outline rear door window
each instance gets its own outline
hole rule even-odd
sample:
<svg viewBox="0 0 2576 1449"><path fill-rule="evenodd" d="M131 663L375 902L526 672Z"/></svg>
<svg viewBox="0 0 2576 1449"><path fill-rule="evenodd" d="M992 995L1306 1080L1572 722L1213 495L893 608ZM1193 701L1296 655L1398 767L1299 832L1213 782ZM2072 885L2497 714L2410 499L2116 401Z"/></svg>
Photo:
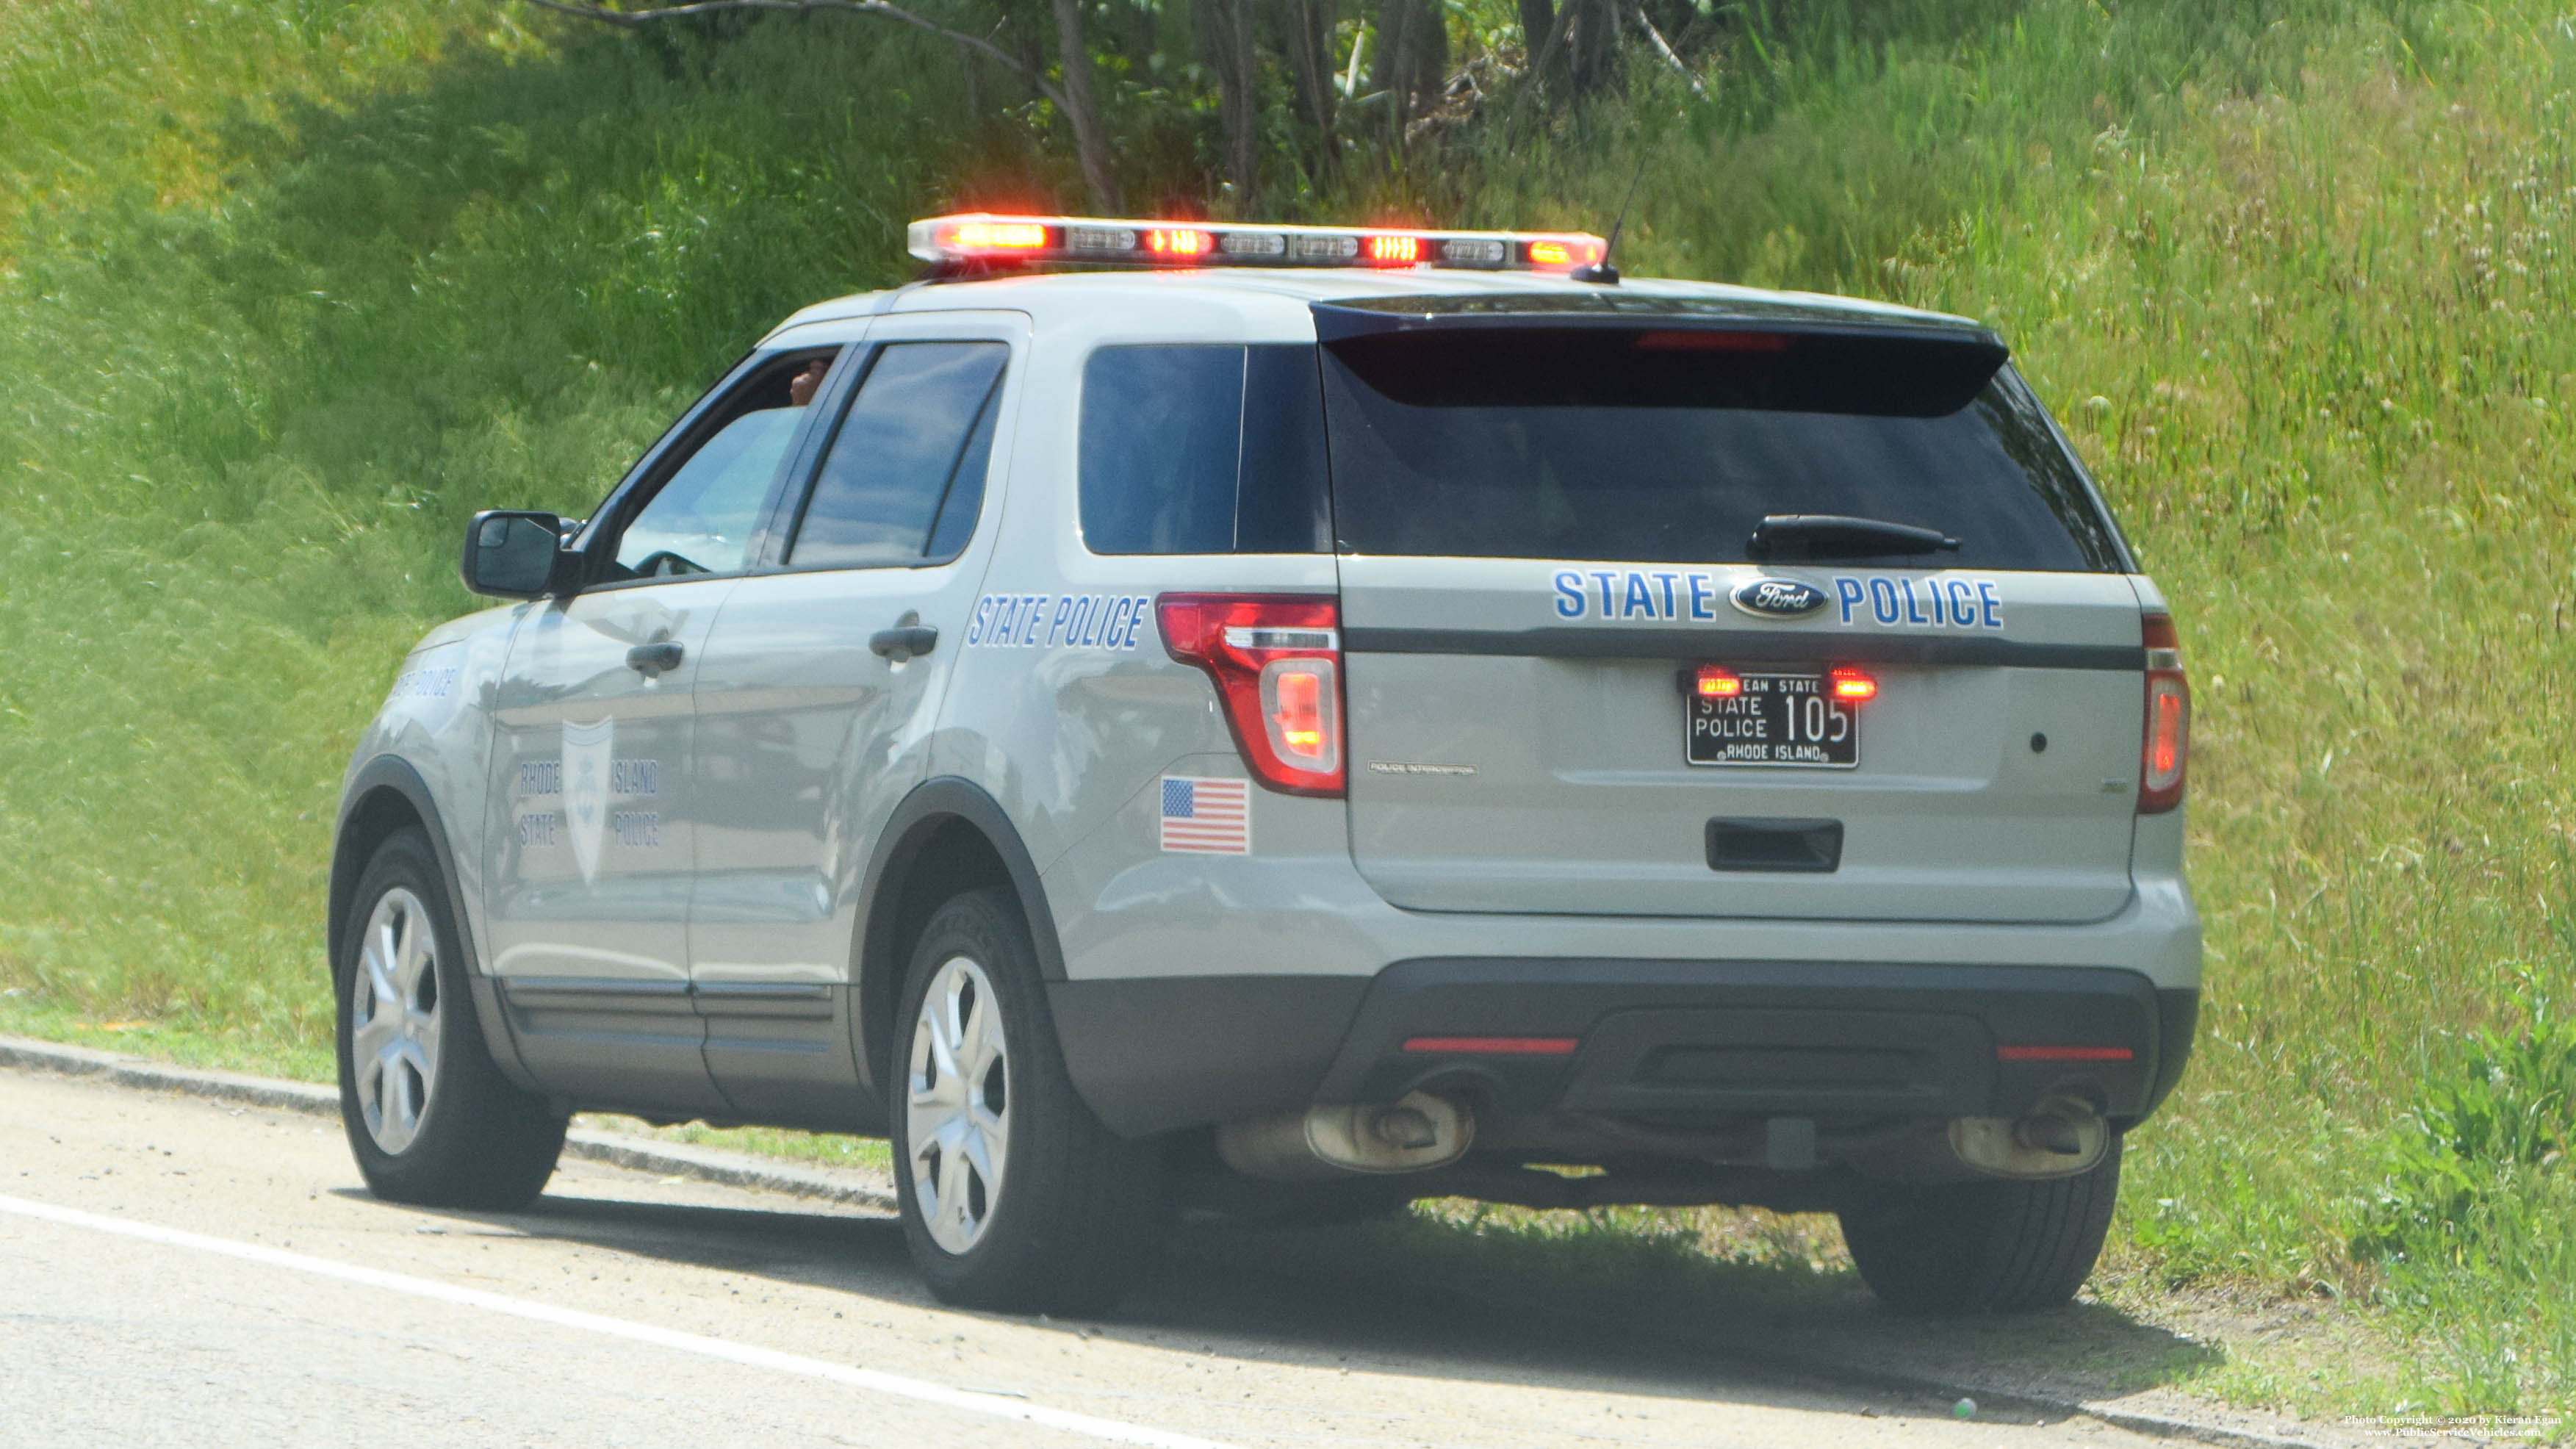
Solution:
<svg viewBox="0 0 2576 1449"><path fill-rule="evenodd" d="M1095 352L1085 366L1080 425L1080 511L1083 540L1092 553L1107 555L1320 552L1328 548L1323 420L1315 348L1303 345L1145 345L1105 347Z"/></svg>
<svg viewBox="0 0 2576 1449"><path fill-rule="evenodd" d="M1324 348L1335 526L1341 550L1360 554L1723 563L1749 562L1747 540L1766 514L1837 514L1935 529L1960 541L1957 552L1853 561L2039 571L2122 571L2125 557L2109 521L2037 402L1989 342L1641 328L1472 328L1362 334Z"/></svg>
<svg viewBox="0 0 2576 1449"><path fill-rule="evenodd" d="M793 535L786 563L795 568L918 565L945 561L963 548L980 509L992 447L992 418L1009 349L1000 342L906 342L883 346L839 421Z"/></svg>

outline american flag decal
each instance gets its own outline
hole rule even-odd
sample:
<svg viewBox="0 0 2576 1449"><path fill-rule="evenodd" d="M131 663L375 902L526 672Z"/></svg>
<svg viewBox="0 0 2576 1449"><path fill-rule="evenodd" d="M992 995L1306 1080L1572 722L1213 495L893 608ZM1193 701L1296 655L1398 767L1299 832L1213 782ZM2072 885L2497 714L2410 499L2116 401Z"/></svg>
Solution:
<svg viewBox="0 0 2576 1449"><path fill-rule="evenodd" d="M1249 854L1250 848L1248 781L1235 779L1166 776L1161 779L1160 842L1163 851Z"/></svg>

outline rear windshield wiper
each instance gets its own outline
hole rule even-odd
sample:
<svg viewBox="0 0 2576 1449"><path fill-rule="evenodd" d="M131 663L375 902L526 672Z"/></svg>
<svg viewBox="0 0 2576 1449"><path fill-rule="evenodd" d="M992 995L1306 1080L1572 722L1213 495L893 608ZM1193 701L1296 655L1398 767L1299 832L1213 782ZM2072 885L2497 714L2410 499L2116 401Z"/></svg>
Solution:
<svg viewBox="0 0 2576 1449"><path fill-rule="evenodd" d="M1913 555L1958 551L1961 542L1935 530L1881 520L1849 516L1792 514L1765 516L1750 535L1745 550L1751 560L1787 562Z"/></svg>

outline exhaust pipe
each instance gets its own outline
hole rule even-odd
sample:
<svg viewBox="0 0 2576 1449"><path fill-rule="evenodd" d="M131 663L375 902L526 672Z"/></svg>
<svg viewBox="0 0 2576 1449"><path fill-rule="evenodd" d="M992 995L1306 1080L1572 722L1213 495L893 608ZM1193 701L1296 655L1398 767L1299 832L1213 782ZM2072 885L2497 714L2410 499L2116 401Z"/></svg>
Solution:
<svg viewBox="0 0 2576 1449"><path fill-rule="evenodd" d="M1274 1181L1307 1181L1352 1175L1418 1172L1444 1167L1460 1159L1472 1143L1476 1123L1466 1102L1413 1091L1392 1105L1358 1104L1323 1106L1221 1125L1217 1132L1218 1153L1230 1168L1246 1177Z"/></svg>
<svg viewBox="0 0 2576 1449"><path fill-rule="evenodd" d="M1947 1131L1951 1150L1962 1164L1988 1175L2019 1179L2043 1179L2073 1176L2091 1170L2103 1157L2109 1138L2108 1123L2088 1099L2062 1092L2045 1098L2024 1118L1968 1117L1953 1119Z"/></svg>

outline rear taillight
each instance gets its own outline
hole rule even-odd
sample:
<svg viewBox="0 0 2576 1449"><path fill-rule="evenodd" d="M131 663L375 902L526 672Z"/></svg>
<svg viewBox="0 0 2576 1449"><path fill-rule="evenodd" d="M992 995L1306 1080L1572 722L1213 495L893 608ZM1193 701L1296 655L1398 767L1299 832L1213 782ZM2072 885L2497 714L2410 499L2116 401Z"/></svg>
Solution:
<svg viewBox="0 0 2576 1449"><path fill-rule="evenodd" d="M2181 804L2184 795L2188 752L2190 693L2180 654L2178 637L2171 615L2151 612L2143 617L2143 640L2146 652L2144 741L2137 811L2142 814L2168 812Z"/></svg>
<svg viewBox="0 0 2576 1449"><path fill-rule="evenodd" d="M1157 616L1167 651L1177 660L1203 669L1215 683L1240 754L1262 784L1284 793L1339 797L1345 792L1337 601L1312 596L1167 594L1157 599Z"/></svg>

